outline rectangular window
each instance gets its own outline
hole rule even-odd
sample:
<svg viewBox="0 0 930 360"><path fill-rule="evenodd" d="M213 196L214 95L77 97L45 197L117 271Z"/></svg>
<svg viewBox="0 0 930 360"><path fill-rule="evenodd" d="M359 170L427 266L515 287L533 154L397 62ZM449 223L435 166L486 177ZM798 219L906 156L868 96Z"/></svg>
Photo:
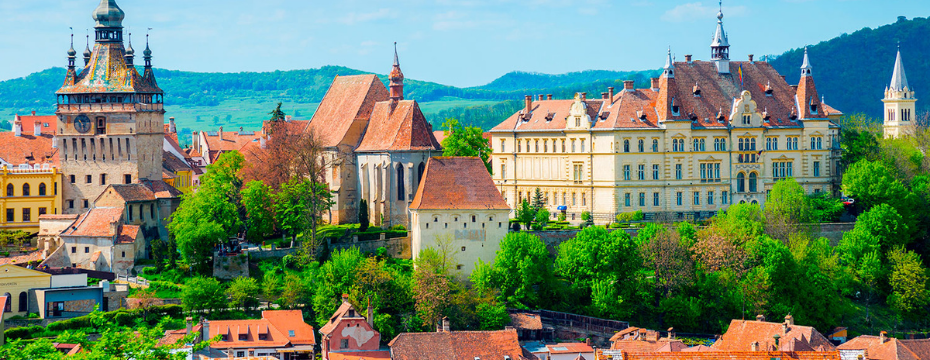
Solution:
<svg viewBox="0 0 930 360"><path fill-rule="evenodd" d="M638 164L638 180L645 180L645 166L644 164L640 164L639 166Z"/></svg>
<svg viewBox="0 0 930 360"><path fill-rule="evenodd" d="M653 195L653 206L654 206L658 207L660 204L660 196L658 192L654 192Z"/></svg>
<svg viewBox="0 0 930 360"><path fill-rule="evenodd" d="M721 164L719 163L715 163L714 166L714 174L713 178L716 182L720 182L721 181L720 170Z"/></svg>
<svg viewBox="0 0 930 360"><path fill-rule="evenodd" d="M134 207L131 205L129 205L128 208L128 217L130 222L134 220Z"/></svg>
<svg viewBox="0 0 930 360"><path fill-rule="evenodd" d="M676 205L678 206L682 206L683 204L683 193L681 192L677 192L676 195Z"/></svg>
<svg viewBox="0 0 930 360"><path fill-rule="evenodd" d="M15 222L15 209L6 209L6 222Z"/></svg>
<svg viewBox="0 0 930 360"><path fill-rule="evenodd" d="M693 205L700 205L700 192L696 191L694 192L693 193Z"/></svg>
<svg viewBox="0 0 930 360"><path fill-rule="evenodd" d="M74 200L70 200L66 201L68 202L68 208L70 209L74 209Z"/></svg>
<svg viewBox="0 0 930 360"><path fill-rule="evenodd" d="M707 194L707 204L710 205L714 205L714 192L712 191L708 191Z"/></svg>
<svg viewBox="0 0 930 360"><path fill-rule="evenodd" d="M676 164L675 167L675 176L677 180L682 180L682 164Z"/></svg>
<svg viewBox="0 0 930 360"><path fill-rule="evenodd" d="M47 214L47 208L43 207L42 207L38 209L38 215L41 216Z"/></svg>
<svg viewBox="0 0 930 360"><path fill-rule="evenodd" d="M652 166L653 180L659 180L659 165L657 164L653 164Z"/></svg>
<svg viewBox="0 0 930 360"><path fill-rule="evenodd" d="M71 251L72 255L74 253L76 253L76 247L74 246L71 247Z"/></svg>
<svg viewBox="0 0 930 360"><path fill-rule="evenodd" d="M506 142L503 138L500 143L501 145L501 153L506 152L505 144Z"/></svg>
<svg viewBox="0 0 930 360"><path fill-rule="evenodd" d="M646 194L644 193L639 193L639 206L642 207L646 206L645 201L646 201L645 198Z"/></svg>
<svg viewBox="0 0 930 360"><path fill-rule="evenodd" d="M87 199L84 199L82 200L83 204L83 208L89 208L89 203Z"/></svg>
<svg viewBox="0 0 930 360"><path fill-rule="evenodd" d="M132 178L131 174L124 174L124 184L131 184L132 182Z"/></svg>
<svg viewBox="0 0 930 360"><path fill-rule="evenodd" d="M506 166L507 165L502 163L501 166L501 175L503 179L506 179L507 177Z"/></svg>
<svg viewBox="0 0 930 360"><path fill-rule="evenodd" d="M91 184L92 182L92 175L86 175L86 182L87 184Z"/></svg>
<svg viewBox="0 0 930 360"><path fill-rule="evenodd" d="M85 253L90 253L90 248L86 246L84 250L85 250Z"/></svg>
<svg viewBox="0 0 930 360"><path fill-rule="evenodd" d="M584 152L586 152L585 141L586 140L582 139L580 141L581 150L582 154Z"/></svg>
<svg viewBox="0 0 930 360"><path fill-rule="evenodd" d="M631 194L629 193L625 193L624 196L624 204L626 207L630 207L631 205Z"/></svg>
<svg viewBox="0 0 930 360"><path fill-rule="evenodd" d="M74 175L70 175L70 183L75 184L76 182L76 176Z"/></svg>
<svg viewBox="0 0 930 360"><path fill-rule="evenodd" d="M100 174L100 185L106 185L107 183L106 174Z"/></svg>
<svg viewBox="0 0 930 360"><path fill-rule="evenodd" d="M30 222L31 220L31 209L29 208L23 208L22 211L22 222Z"/></svg>
<svg viewBox="0 0 930 360"><path fill-rule="evenodd" d="M624 180L628 180L627 181L631 180L631 176L630 171L631 173L630 166L631 165L624 165Z"/></svg>
<svg viewBox="0 0 930 360"><path fill-rule="evenodd" d="M814 161L813 164L813 169L814 177L819 177L820 175L820 162L818 161Z"/></svg>
<svg viewBox="0 0 930 360"><path fill-rule="evenodd" d="M707 169L706 171L707 164L703 163L701 163L700 166L700 174L701 182L707 182L707 177L708 179L707 173Z"/></svg>
<svg viewBox="0 0 930 360"><path fill-rule="evenodd" d="M581 164L574 164L573 167L574 170L573 175L573 179L576 183L580 183L582 180L582 173L583 165Z"/></svg>
<svg viewBox="0 0 930 360"><path fill-rule="evenodd" d="M721 204L728 204L728 192L726 191L722 191L721 194Z"/></svg>

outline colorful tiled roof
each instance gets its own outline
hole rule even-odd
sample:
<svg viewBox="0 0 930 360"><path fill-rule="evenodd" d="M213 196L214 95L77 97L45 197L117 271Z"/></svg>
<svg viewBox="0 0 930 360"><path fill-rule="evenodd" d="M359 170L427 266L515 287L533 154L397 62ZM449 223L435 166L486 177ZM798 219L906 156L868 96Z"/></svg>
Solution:
<svg viewBox="0 0 930 360"><path fill-rule="evenodd" d="M125 48L121 42L95 43L90 63L74 78L66 77L66 81L56 94L107 93L162 93L162 91L153 80L144 79L138 72L135 67L126 65Z"/></svg>
<svg viewBox="0 0 930 360"><path fill-rule="evenodd" d="M220 138L220 132L216 132L216 135L211 135L215 133L210 132L204 137L210 152L238 151L253 141L257 141L259 137L259 133L255 132L248 132L224 131L222 134L222 141Z"/></svg>
<svg viewBox="0 0 930 360"><path fill-rule="evenodd" d="M772 335L780 335L779 342L783 344L790 343L794 338L808 343L811 349L817 349L822 346L826 351L835 351L834 345L813 327L753 320L732 320L727 331L711 347L718 351L751 351L754 343L758 343L758 349L767 350L777 349Z"/></svg>
<svg viewBox="0 0 930 360"><path fill-rule="evenodd" d="M394 360L472 360L476 358L485 359L502 359L507 356L514 360L536 358L531 354L525 353L519 344L516 329L496 331L463 331L416 333L401 333L389 343Z"/></svg>
<svg viewBox="0 0 930 360"><path fill-rule="evenodd" d="M836 348L839 350L865 350L865 359L870 360L926 360L930 359L930 339L904 339L886 338L883 343L881 337L868 335L863 335L852 339Z"/></svg>
<svg viewBox="0 0 930 360"><path fill-rule="evenodd" d="M365 135L356 151L363 152L367 151L440 150L441 146L433 135L432 126L427 122L416 101L410 100L400 100L396 104L391 101L380 102L375 105Z"/></svg>
<svg viewBox="0 0 930 360"><path fill-rule="evenodd" d="M61 234L63 236L79 236L102 237L113 237L117 235L118 226L112 226L112 224L118 224L122 222L123 208L94 208L83 214L80 217L73 225Z"/></svg>
<svg viewBox="0 0 930 360"><path fill-rule="evenodd" d="M377 102L388 100L388 90L376 75L357 75L355 76L337 76L327 92L313 116L310 123L309 130L316 136L324 147L333 147L339 145L348 140L351 146L355 146L360 139L346 139L353 125L359 122L363 124L367 123ZM356 129L360 135L363 129Z"/></svg>
<svg viewBox="0 0 930 360"><path fill-rule="evenodd" d="M717 351L708 352L702 351L684 351L680 352L663 352L641 353L625 353L623 359L626 360L769 360L773 359L792 360L840 360L839 353L835 351L823 352L793 352L771 351L729 351L725 352Z"/></svg>
<svg viewBox="0 0 930 360"><path fill-rule="evenodd" d="M476 157L435 157L428 160L421 182L414 199L410 206L411 210L440 209L482 209L505 210L510 209L504 200L500 192L495 186L482 160Z"/></svg>
<svg viewBox="0 0 930 360"><path fill-rule="evenodd" d="M18 137L12 132L0 132L0 159L13 165L27 164L31 165L47 163L53 165L59 164L59 152L57 148L53 148L53 134L44 134L38 137L31 135L28 136L25 129L22 135ZM33 130L29 129L29 134L31 134Z"/></svg>

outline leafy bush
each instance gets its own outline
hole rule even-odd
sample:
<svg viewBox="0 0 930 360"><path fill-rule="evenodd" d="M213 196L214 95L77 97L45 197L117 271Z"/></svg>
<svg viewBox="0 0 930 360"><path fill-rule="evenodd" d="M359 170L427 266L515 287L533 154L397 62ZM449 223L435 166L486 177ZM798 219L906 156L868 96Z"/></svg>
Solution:
<svg viewBox="0 0 930 360"><path fill-rule="evenodd" d="M17 339L30 339L44 332L46 330L41 326L35 325L37 326L20 327L8 329L4 331L4 335L7 341Z"/></svg>
<svg viewBox="0 0 930 360"><path fill-rule="evenodd" d="M644 218L644 214L641 209L634 212L621 213L616 216L617 221L622 223L634 221L642 221Z"/></svg>
<svg viewBox="0 0 930 360"><path fill-rule="evenodd" d="M393 226L388 230L395 231L402 231L406 232L407 230L407 229L404 225L400 224L398 224Z"/></svg>
<svg viewBox="0 0 930 360"><path fill-rule="evenodd" d="M563 212L559 212L558 217L558 221L561 222L565 222L566 220L566 214Z"/></svg>
<svg viewBox="0 0 930 360"><path fill-rule="evenodd" d="M612 229L616 229L621 227L621 224L619 223L611 223L609 227Z"/></svg>
<svg viewBox="0 0 930 360"><path fill-rule="evenodd" d="M586 222L592 219L591 213L587 211L583 211L581 214L581 219Z"/></svg>

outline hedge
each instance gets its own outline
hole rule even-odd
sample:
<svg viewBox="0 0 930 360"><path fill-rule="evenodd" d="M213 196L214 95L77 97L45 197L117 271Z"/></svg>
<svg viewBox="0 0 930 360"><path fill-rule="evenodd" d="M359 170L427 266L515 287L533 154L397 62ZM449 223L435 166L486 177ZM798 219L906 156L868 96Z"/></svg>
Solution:
<svg viewBox="0 0 930 360"><path fill-rule="evenodd" d="M45 331L44 327L36 325L37 326L20 327L8 329L4 331L4 335L7 340L22 339L30 339L34 337L34 335Z"/></svg>
<svg viewBox="0 0 930 360"><path fill-rule="evenodd" d="M380 240L380 234L384 232L386 240L387 239L406 237L408 235L407 231L390 230L385 231L381 231L373 232L362 232L356 233L359 241Z"/></svg>

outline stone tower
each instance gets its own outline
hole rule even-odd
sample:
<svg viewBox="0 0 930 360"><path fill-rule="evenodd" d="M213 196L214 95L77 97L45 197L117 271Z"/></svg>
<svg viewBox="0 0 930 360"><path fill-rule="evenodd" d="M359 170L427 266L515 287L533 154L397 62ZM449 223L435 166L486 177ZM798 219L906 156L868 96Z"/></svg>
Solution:
<svg viewBox="0 0 930 360"><path fill-rule="evenodd" d="M95 21L95 44L92 52L85 51L84 69L76 69L74 62L75 52L73 48L68 51L69 65L64 85L57 91L58 146L62 171L66 175L62 185L64 214L82 213L108 185L138 182L143 179L162 180L162 147L164 132L163 92L157 85L151 63L151 51L146 43L144 73L140 74L133 64L134 52L131 45L124 49L122 21L125 15L114 0L102 0L91 16Z"/></svg>
<svg viewBox="0 0 930 360"><path fill-rule="evenodd" d="M912 132L914 127L914 116L916 116L915 108L916 104L915 92L909 88L902 60L900 49L898 49L897 55L892 78L890 85L885 90L885 97L883 100L885 112L883 126L885 138L893 138L901 136L906 136Z"/></svg>

